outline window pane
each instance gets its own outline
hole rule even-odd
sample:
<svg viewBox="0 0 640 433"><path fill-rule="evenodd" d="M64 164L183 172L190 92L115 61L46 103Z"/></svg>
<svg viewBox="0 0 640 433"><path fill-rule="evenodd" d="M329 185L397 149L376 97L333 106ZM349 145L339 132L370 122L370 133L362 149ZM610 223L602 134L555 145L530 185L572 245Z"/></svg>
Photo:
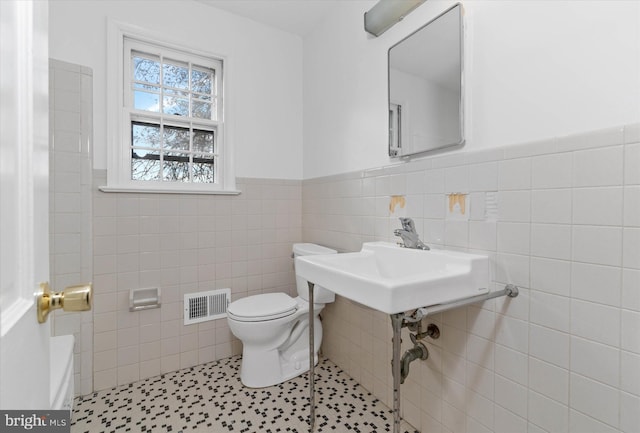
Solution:
<svg viewBox="0 0 640 433"><path fill-rule="evenodd" d="M133 58L134 70L133 72L134 80L139 81L143 81L148 83L159 84L160 82L160 67L159 62L148 59L140 57L134 56Z"/></svg>
<svg viewBox="0 0 640 433"><path fill-rule="evenodd" d="M168 126L164 126L164 149L181 150L189 150L189 129Z"/></svg>
<svg viewBox="0 0 640 433"><path fill-rule="evenodd" d="M170 114L182 116L189 116L189 103L187 99L184 99L173 96L165 96L163 99L163 113Z"/></svg>
<svg viewBox="0 0 640 433"><path fill-rule="evenodd" d="M163 171L163 180L168 181L176 181L189 182L189 157L187 154L169 153L164 156Z"/></svg>
<svg viewBox="0 0 640 433"><path fill-rule="evenodd" d="M210 96L199 94L192 94L192 98L195 100L200 101L210 102L212 99L212 97Z"/></svg>
<svg viewBox="0 0 640 433"><path fill-rule="evenodd" d="M149 84L139 83L134 83L133 85L135 89L142 89L151 91L159 93L160 91L160 87L154 86Z"/></svg>
<svg viewBox="0 0 640 433"><path fill-rule="evenodd" d="M211 71L207 72L193 69L192 72L192 91L207 94L211 94L212 86L212 75Z"/></svg>
<svg viewBox="0 0 640 433"><path fill-rule="evenodd" d="M192 117L200 118L205 119L211 119L211 104L206 102L202 102L194 100L192 100Z"/></svg>
<svg viewBox="0 0 640 433"><path fill-rule="evenodd" d="M132 146L137 147L160 148L160 127L157 125L146 124L144 123L132 122Z"/></svg>
<svg viewBox="0 0 640 433"><path fill-rule="evenodd" d="M142 91L134 91L134 108L147 111L155 112L159 112L159 96L160 95Z"/></svg>
<svg viewBox="0 0 640 433"><path fill-rule="evenodd" d="M182 89L189 89L189 79L188 68L183 66L167 63L163 64L163 85L165 86L177 88Z"/></svg>
<svg viewBox="0 0 640 433"><path fill-rule="evenodd" d="M132 180L160 180L160 155L156 152L150 152L139 149L132 149L131 172Z"/></svg>
<svg viewBox="0 0 640 433"><path fill-rule="evenodd" d="M214 133L211 131L194 130L193 135L193 152L211 153L210 154L214 153Z"/></svg>
<svg viewBox="0 0 640 433"><path fill-rule="evenodd" d="M164 91L165 95L169 96L185 98L188 98L189 94L188 92L181 91L173 89L164 89Z"/></svg>
<svg viewBox="0 0 640 433"><path fill-rule="evenodd" d="M198 158L194 158L193 169L193 183L215 183L215 178L214 159L207 160ZM201 161L207 161L205 162L199 162Z"/></svg>

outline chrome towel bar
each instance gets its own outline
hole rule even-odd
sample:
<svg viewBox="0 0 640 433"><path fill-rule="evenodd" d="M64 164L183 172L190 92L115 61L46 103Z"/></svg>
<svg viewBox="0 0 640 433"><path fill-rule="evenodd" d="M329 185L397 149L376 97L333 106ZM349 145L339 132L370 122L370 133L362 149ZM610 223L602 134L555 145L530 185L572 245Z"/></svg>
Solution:
<svg viewBox="0 0 640 433"><path fill-rule="evenodd" d="M518 296L519 292L518 287L512 284L507 284L503 290L495 291L447 303L434 305L417 309L413 314L405 314L404 321L411 323L418 322L424 318L431 315L452 309L487 300L503 296L507 296L513 298Z"/></svg>

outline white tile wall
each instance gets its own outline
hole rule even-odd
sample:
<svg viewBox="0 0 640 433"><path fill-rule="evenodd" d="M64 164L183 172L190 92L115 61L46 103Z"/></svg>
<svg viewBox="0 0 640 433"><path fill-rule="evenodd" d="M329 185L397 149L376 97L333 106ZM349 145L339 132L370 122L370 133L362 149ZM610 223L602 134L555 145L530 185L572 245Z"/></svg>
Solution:
<svg viewBox="0 0 640 433"><path fill-rule="evenodd" d="M50 72L50 202L50 274L52 287L56 290L61 290L68 286L92 281L91 202L91 178L92 102L92 71L88 68L51 59L49 64ZM74 357L74 382L76 395L87 394L93 391L93 312L79 313L65 313L58 310L51 317L53 335L73 334L75 338Z"/></svg>
<svg viewBox="0 0 640 433"><path fill-rule="evenodd" d="M238 179L239 196L160 194L104 193L96 188L106 182L105 171L94 171L93 209L95 314L94 332L95 364L95 389L99 390L237 354L241 351L240 342L233 337L225 319L183 326L183 294L229 287L232 291L232 300L249 295L282 290L296 297L292 257L292 244L301 240L301 181L258 179ZM128 307L130 289L160 286L162 293L162 306L158 309L130 312Z"/></svg>
<svg viewBox="0 0 640 433"><path fill-rule="evenodd" d="M520 286L522 295L515 299L498 299L433 317L443 333L439 340L427 340L431 358L411 365L411 374L402 389L405 417L422 431L465 432L638 432L640 422L640 244L640 124L481 152L426 158L399 165L303 181L303 239L347 251L358 251L362 242L378 240L395 241L392 230L400 226L396 215L388 212L390 194L406 194L408 216L414 218L419 233L432 247L470 250L490 255L494 288L511 282ZM325 330L323 352L386 403L391 404L390 347L391 343L390 320L385 316L340 298L325 309ZM472 205L469 221L448 221L443 211L446 192L469 192ZM497 193L498 218L491 218L484 212L486 196ZM361 350L362 340L373 341L373 350ZM353 320L364 316L373 321Z"/></svg>

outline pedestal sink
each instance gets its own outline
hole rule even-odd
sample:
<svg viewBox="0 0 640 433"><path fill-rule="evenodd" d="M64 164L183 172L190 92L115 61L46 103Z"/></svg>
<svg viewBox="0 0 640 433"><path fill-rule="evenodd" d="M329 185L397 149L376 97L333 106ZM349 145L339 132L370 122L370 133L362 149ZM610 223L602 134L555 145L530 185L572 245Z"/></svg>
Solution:
<svg viewBox="0 0 640 433"><path fill-rule="evenodd" d="M312 283L321 285L337 294L374 309L390 314L399 313L422 307L446 303L487 293L489 283L489 264L487 256L444 250L420 250L404 248L388 242L364 243L360 252L329 255L297 257L295 266L297 275Z"/></svg>
<svg viewBox="0 0 640 433"><path fill-rule="evenodd" d="M444 250L421 250L405 248L386 242L364 243L360 252L329 255L296 257L295 267L297 275L307 280L309 284L309 305L312 312L314 285L318 284L337 294L371 308L390 314L393 331L393 357L392 361L394 433L400 433L400 389L401 377L400 354L400 335L402 327L418 323L427 315L500 296L518 296L518 288L508 284L504 290L489 292L489 261L487 256ZM310 431L314 432L314 363L310 360L309 372L310 410ZM310 315L309 340L310 359L313 360L313 321ZM404 313L410 310L416 310L410 314Z"/></svg>

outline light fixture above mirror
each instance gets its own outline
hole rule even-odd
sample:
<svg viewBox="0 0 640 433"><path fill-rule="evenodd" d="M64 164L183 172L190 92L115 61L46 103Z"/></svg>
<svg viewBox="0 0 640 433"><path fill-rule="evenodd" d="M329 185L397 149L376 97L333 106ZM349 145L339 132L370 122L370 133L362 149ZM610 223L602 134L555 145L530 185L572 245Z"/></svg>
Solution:
<svg viewBox="0 0 640 433"><path fill-rule="evenodd" d="M374 7L364 14L364 27L367 32L375 36L379 36L391 27L401 20L413 10L427 0L380 0Z"/></svg>

